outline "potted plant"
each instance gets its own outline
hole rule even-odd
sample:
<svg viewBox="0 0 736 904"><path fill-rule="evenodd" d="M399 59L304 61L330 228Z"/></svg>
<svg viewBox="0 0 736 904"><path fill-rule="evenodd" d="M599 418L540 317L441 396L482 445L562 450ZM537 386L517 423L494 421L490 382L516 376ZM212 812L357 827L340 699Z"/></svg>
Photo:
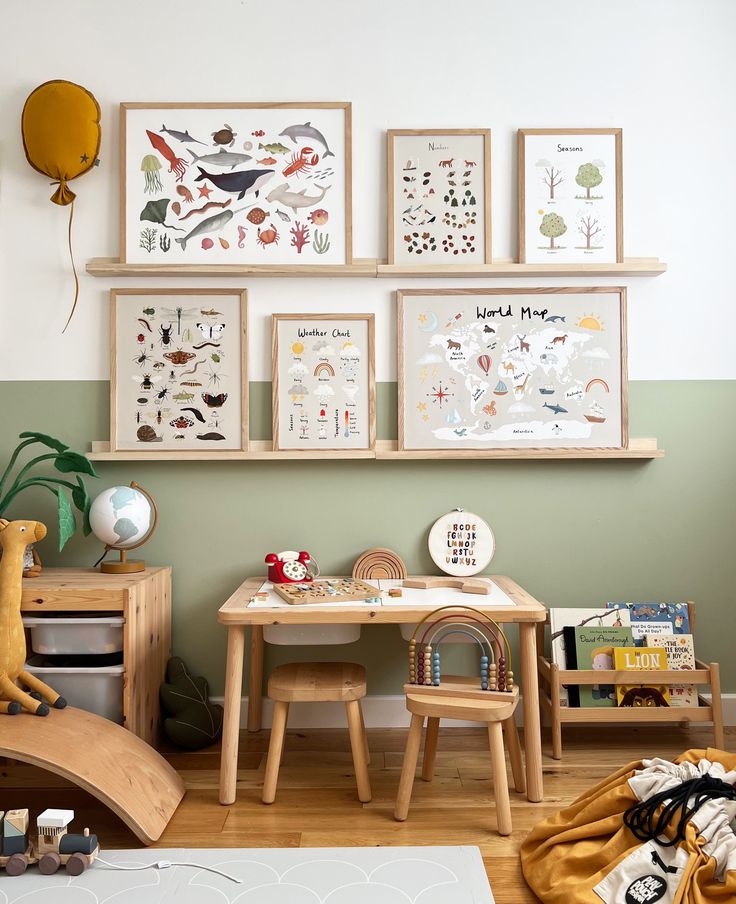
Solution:
<svg viewBox="0 0 736 904"><path fill-rule="evenodd" d="M17 495L29 488L35 486L44 487L56 497L57 503L59 542L60 552L76 531L76 521L72 505L81 513L83 533L86 537L90 533L89 512L91 502L82 475L98 477L91 463L83 454L71 450L68 446L56 438L37 432L22 432L19 436L20 442L14 451L0 479L0 517L4 517L6 511ZM41 572L41 566L37 552L30 545L26 550L24 577L35 577ZM32 458L17 469L13 478L13 472L24 449L34 444L45 446L49 451ZM45 476L34 472L44 462L51 462L56 470L64 474L74 474L76 483L54 476Z"/></svg>

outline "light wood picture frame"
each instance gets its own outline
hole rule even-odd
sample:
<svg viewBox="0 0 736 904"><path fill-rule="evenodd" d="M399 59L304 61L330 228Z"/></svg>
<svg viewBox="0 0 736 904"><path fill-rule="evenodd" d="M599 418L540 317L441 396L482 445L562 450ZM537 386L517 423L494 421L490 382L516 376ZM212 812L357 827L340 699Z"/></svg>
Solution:
<svg viewBox="0 0 736 904"><path fill-rule="evenodd" d="M120 257L122 263L162 265L339 265L352 263L352 108L350 102L214 103L121 103L120 108Z"/></svg>
<svg viewBox="0 0 736 904"><path fill-rule="evenodd" d="M478 450L509 449L555 449L559 451L586 449L625 449L628 445L628 407L626 313L626 288L620 287L416 289L397 291L399 450L451 450L471 459Z"/></svg>
<svg viewBox="0 0 736 904"><path fill-rule="evenodd" d="M306 314L272 314L272 329L273 450L277 451L324 450L327 457L332 452L351 450L375 450L376 434L375 364L375 316L371 314L310 313Z"/></svg>
<svg viewBox="0 0 736 904"><path fill-rule="evenodd" d="M388 264L423 267L471 264L490 264L492 260L491 171L491 129L392 129L387 131L388 216Z"/></svg>
<svg viewBox="0 0 736 904"><path fill-rule="evenodd" d="M249 391L247 360L247 290L218 288L186 289L135 288L110 291L110 451L179 452L190 459L196 451L217 452L248 451Z"/></svg>
<svg viewBox="0 0 736 904"><path fill-rule="evenodd" d="M623 157L621 128L575 128L571 129L518 129L518 234L520 263L622 263L624 258L623 213Z"/></svg>

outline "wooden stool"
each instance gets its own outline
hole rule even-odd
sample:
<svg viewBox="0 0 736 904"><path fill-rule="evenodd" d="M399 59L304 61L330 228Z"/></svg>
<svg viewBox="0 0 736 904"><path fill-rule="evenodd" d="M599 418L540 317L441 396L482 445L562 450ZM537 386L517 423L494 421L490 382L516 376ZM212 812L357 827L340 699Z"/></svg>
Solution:
<svg viewBox="0 0 736 904"><path fill-rule="evenodd" d="M434 773L440 718L487 723L498 828L500 835L510 835L512 826L502 733L506 734L515 788L518 792L525 792L525 777L514 714L518 701L518 687L506 700L477 698L435 694L431 691L423 692L418 686L405 685L407 708L412 715L394 816L399 822L407 819L425 718L428 719L422 774L423 781L431 781ZM442 677L442 686L452 684L453 676ZM466 678L456 678L456 682L467 682Z"/></svg>
<svg viewBox="0 0 736 904"><path fill-rule="evenodd" d="M270 804L275 800L277 784L290 702L345 702L359 800L364 803L371 801L371 790L367 767L370 760L360 699L366 696L366 673L363 665L341 662L321 663L298 663L279 666L271 674L268 684L268 695L275 703L262 798L263 803Z"/></svg>

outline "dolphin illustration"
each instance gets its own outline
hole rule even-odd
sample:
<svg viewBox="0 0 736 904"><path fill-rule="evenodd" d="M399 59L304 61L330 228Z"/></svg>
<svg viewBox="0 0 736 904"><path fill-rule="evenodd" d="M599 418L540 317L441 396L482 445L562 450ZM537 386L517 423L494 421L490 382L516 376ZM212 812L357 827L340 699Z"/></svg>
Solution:
<svg viewBox="0 0 736 904"><path fill-rule="evenodd" d="M545 407L552 411L555 414L568 413L567 409L557 404L551 405L547 403L543 403L545 404L541 407ZM176 241L181 241L180 239L176 239Z"/></svg>
<svg viewBox="0 0 736 904"><path fill-rule="evenodd" d="M306 196L306 188L298 192L292 192L288 191L288 183L283 183L275 188L266 196L266 200L273 203L279 203L288 208L291 208L296 215L297 208L304 208L313 206L321 201L324 197L327 191L332 186L315 186L322 192L316 196Z"/></svg>
<svg viewBox="0 0 736 904"><path fill-rule="evenodd" d="M237 194L237 200L242 199L246 194L253 192L257 198L261 187L271 178L275 171L271 169L263 170L250 170L218 174L207 173L202 167L198 167L200 175L195 178L196 183L208 179L216 186L226 192Z"/></svg>
<svg viewBox="0 0 736 904"><path fill-rule="evenodd" d="M228 224L237 211L226 210L203 220L190 232L182 238L175 238L176 242L181 245L184 251L188 241L200 235L213 232L218 232Z"/></svg>
<svg viewBox="0 0 736 904"><path fill-rule="evenodd" d="M304 138L321 143L326 150L322 157L335 156L335 154L330 150L326 140L322 133L317 129L312 126L310 121L305 123L293 125L286 128L279 134L279 137L286 136L296 143L298 138Z"/></svg>
<svg viewBox="0 0 736 904"><path fill-rule="evenodd" d="M188 131L181 131L169 129L163 124L160 131L184 143L188 142L206 144L192 137Z"/></svg>
<svg viewBox="0 0 736 904"><path fill-rule="evenodd" d="M250 155L227 151L221 147L218 152L199 156L195 154L192 149L188 149L189 154L193 157L193 162L199 162L223 168L231 167L231 169L240 164L244 163L253 159Z"/></svg>
<svg viewBox="0 0 736 904"><path fill-rule="evenodd" d="M546 317L544 322L554 323L559 322L566 322L566 316L555 315L551 315L553 316Z"/></svg>

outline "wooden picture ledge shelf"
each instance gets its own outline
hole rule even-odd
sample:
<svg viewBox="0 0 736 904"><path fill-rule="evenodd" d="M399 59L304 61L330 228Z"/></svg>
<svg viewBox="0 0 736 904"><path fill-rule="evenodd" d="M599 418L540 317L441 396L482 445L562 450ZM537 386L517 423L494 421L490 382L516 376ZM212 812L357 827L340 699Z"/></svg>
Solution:
<svg viewBox="0 0 736 904"><path fill-rule="evenodd" d="M247 278L255 277L310 278L345 277L410 279L419 278L500 278L549 277L553 278L578 277L654 277L666 272L668 265L654 257L631 257L620 263L519 263L509 259L500 259L490 264L410 266L392 265L369 258L356 258L351 264L309 265L175 264L122 263L117 258L92 258L86 265L86 272L95 277L194 277L213 278L224 277Z"/></svg>
<svg viewBox="0 0 736 904"><path fill-rule="evenodd" d="M664 450L659 449L655 438L630 439L628 449L599 448L581 449L505 449L483 450L461 449L429 450L398 450L396 440L377 440L375 450L301 450L273 451L271 441L251 441L249 451L223 450L172 450L168 451L138 450L110 451L108 442L96 441L91 443L92 449L87 454L88 459L95 461L271 461L350 460L408 461L415 460L439 461L460 460L646 460L665 457Z"/></svg>

